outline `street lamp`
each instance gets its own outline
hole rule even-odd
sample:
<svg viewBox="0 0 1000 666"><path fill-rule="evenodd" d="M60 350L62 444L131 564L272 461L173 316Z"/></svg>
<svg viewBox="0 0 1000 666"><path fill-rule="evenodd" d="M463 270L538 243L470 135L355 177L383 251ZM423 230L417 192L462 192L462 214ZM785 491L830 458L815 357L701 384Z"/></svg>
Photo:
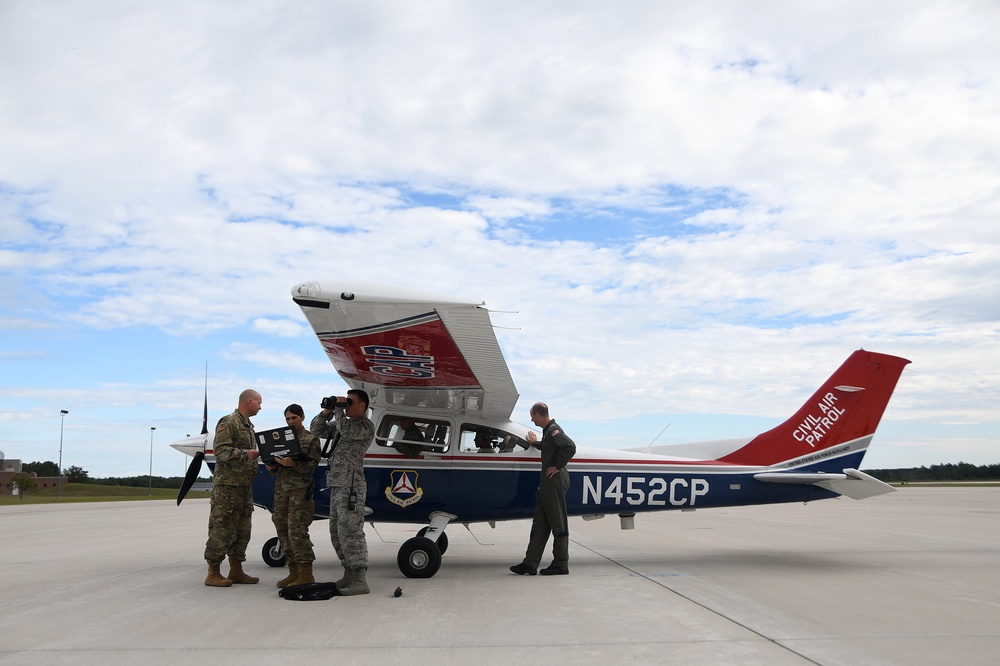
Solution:
<svg viewBox="0 0 1000 666"><path fill-rule="evenodd" d="M149 495L151 498L152 492L152 467L153 445L153 432L157 429L154 427L150 427L150 453L149 476Z"/></svg>
<svg viewBox="0 0 1000 666"><path fill-rule="evenodd" d="M68 410L60 410L61 419L60 434L59 459L57 482L57 498L61 498L61 466L63 443L64 416L69 413Z"/></svg>

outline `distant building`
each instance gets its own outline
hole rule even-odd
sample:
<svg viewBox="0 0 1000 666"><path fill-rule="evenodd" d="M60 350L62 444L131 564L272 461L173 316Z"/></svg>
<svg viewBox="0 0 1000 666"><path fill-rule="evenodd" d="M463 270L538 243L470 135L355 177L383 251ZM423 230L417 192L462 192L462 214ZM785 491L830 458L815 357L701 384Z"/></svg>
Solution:
<svg viewBox="0 0 1000 666"><path fill-rule="evenodd" d="M22 461L18 459L0 459L0 494L5 495L13 495L15 490L16 485L13 481L13 477L22 472ZM54 488L61 484L65 485L68 481L67 477L38 477L36 473L31 473L37 483L37 490L41 490L49 488Z"/></svg>

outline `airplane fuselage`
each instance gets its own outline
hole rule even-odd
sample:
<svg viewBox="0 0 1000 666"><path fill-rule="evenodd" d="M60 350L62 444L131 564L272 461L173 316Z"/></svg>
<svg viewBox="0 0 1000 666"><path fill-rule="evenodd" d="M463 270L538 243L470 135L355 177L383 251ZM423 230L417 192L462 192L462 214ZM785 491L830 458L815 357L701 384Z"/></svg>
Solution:
<svg viewBox="0 0 1000 666"><path fill-rule="evenodd" d="M815 485L784 485L758 481L754 475L768 470L764 467L679 462L657 455L629 454L619 451L581 449L567 468L571 479L566 503L570 516L592 516L717 507L807 501L839 496ZM537 452L521 452L517 455L465 454L411 458L381 453L369 453L365 462L368 520L372 522L427 524L434 511L456 515L455 522L465 523L525 519L533 516L541 470ZM326 462L322 461L315 473L314 496L317 520L328 517L330 491L326 483ZM253 490L254 502L270 511L273 503L274 479L262 465ZM848 450L831 462L842 469L859 463L864 450Z"/></svg>

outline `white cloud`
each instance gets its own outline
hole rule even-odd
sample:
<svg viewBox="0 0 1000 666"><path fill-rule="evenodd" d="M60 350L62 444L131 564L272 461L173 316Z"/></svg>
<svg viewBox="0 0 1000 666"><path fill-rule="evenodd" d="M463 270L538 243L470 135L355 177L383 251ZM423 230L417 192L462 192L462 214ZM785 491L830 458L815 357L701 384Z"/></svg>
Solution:
<svg viewBox="0 0 1000 666"><path fill-rule="evenodd" d="M251 326L252 330L268 335L279 337L292 338L300 337L307 332L306 327L294 322L286 320L278 320L259 318L253 321Z"/></svg>
<svg viewBox="0 0 1000 666"><path fill-rule="evenodd" d="M228 349L221 354L224 358L235 361L243 361L268 368L275 368L297 373L316 374L325 374L330 371L325 359L307 359L295 354L244 343L232 343Z"/></svg>
<svg viewBox="0 0 1000 666"><path fill-rule="evenodd" d="M673 412L783 415L857 346L913 358L889 413L900 420L993 421L1000 392L998 182L1000 158L1000 52L994 46L1000 11L993 3L841 3L829 7L781 3L455 3L172 3L169 8L98 2L83 10L28 2L6 5L0 27L1 88L0 131L1 330L13 332L5 366L23 368L34 353L45 354L27 374L57 386L54 356L64 359L63 371L105 353L100 336L150 326L170 333L179 363L219 356L234 367L233 390L303 377L305 386L331 368L311 336L288 288L304 280L331 278L385 282L466 296L517 315L494 315L505 350L522 393L563 403L574 418L594 419L593 396L626 391L618 416ZM19 372L3 386L44 402ZM74 382L116 369L112 359L73 374Z"/></svg>

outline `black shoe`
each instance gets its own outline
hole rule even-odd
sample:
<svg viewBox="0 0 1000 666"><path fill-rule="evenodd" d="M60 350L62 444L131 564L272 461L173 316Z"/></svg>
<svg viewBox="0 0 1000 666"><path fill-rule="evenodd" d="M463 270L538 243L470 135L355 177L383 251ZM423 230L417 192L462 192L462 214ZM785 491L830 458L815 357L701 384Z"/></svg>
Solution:
<svg viewBox="0 0 1000 666"><path fill-rule="evenodd" d="M539 573L542 575L569 575L568 567L562 566L558 566L553 564L548 567L543 569Z"/></svg>
<svg viewBox="0 0 1000 666"><path fill-rule="evenodd" d="M536 575L537 571L535 567L532 567L522 562L516 565L510 566L510 571L516 574L521 575L527 574L528 575Z"/></svg>

